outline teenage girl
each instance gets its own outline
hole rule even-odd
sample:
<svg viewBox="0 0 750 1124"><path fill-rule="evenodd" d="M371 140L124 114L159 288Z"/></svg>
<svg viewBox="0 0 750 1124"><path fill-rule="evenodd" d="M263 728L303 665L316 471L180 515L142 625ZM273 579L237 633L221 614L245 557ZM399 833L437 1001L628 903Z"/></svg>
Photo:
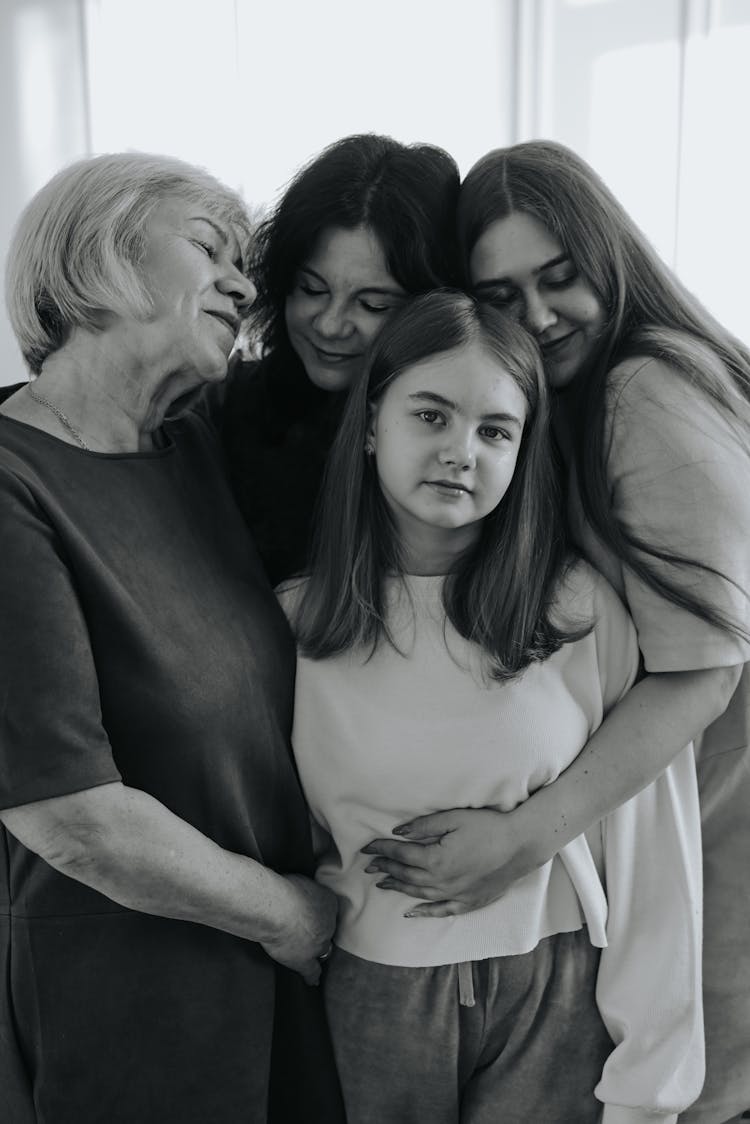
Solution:
<svg viewBox="0 0 750 1124"><path fill-rule="evenodd" d="M340 897L339 924L325 979L326 1001L350 1124L478 1124L482 1122L569 1124L671 1121L697 1094L704 1074L700 994L700 850L694 762L690 747L679 754L663 776L486 907L457 917L415 918L418 900L378 887L364 846L400 820L449 806L515 808L566 768L635 679L638 661L634 628L606 580L567 553L548 429L548 401L540 355L531 337L497 310L452 290L419 297L384 326L351 393L327 470L310 573L279 591L299 647L293 740L300 775L320 836L319 880Z"/></svg>

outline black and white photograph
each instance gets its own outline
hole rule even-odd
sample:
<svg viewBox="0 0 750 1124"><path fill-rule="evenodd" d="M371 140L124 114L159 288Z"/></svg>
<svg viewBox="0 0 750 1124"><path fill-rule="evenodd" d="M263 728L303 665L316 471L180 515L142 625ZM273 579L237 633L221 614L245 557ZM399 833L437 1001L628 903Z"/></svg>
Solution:
<svg viewBox="0 0 750 1124"><path fill-rule="evenodd" d="M739 1124L750 1119L750 241L746 215L750 165L750 2L743 0L5 0L0 0L0 259L0 1124Z"/></svg>

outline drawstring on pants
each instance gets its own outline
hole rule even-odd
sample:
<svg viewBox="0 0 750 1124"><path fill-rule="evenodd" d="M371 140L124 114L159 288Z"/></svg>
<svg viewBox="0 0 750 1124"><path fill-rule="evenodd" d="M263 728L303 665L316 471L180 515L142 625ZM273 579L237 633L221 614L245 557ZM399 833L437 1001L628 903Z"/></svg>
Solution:
<svg viewBox="0 0 750 1124"><path fill-rule="evenodd" d="M457 965L458 973L459 1003L464 1006L472 1008L475 1004L475 998L473 982L472 962L462 962Z"/></svg>

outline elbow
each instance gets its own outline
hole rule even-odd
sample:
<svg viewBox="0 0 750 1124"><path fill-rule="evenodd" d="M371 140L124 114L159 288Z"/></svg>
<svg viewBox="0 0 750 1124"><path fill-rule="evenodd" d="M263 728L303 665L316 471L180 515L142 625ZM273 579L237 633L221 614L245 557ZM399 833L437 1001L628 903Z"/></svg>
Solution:
<svg viewBox="0 0 750 1124"><path fill-rule="evenodd" d="M110 831L107 825L88 818L86 821L72 822L59 825L43 839L39 848L40 857L58 872L90 885L98 881L102 871L110 864Z"/></svg>

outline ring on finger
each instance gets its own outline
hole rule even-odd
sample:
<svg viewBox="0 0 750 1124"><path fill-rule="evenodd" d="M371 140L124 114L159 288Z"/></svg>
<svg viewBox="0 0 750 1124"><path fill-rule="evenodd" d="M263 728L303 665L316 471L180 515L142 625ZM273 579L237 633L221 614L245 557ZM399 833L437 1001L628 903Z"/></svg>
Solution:
<svg viewBox="0 0 750 1124"><path fill-rule="evenodd" d="M330 942L327 949L324 953L317 957L319 963L323 964L330 958L333 948L333 944Z"/></svg>

